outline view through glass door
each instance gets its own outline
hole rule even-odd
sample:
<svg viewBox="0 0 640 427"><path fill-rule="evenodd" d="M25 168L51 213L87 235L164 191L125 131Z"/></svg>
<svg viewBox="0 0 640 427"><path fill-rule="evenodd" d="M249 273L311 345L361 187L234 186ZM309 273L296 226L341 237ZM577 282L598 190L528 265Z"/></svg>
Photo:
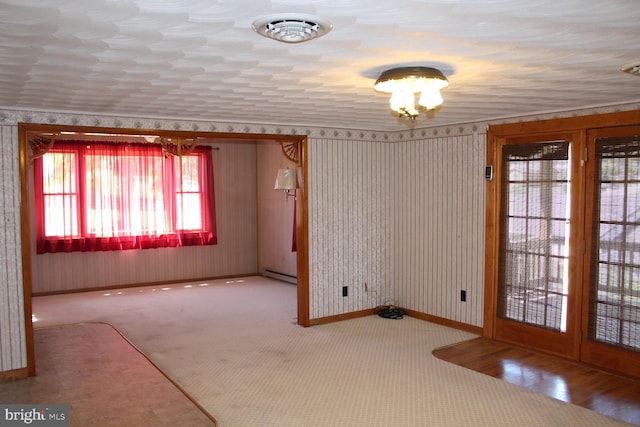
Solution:
<svg viewBox="0 0 640 427"><path fill-rule="evenodd" d="M594 130L587 135L588 150L594 154L588 168L587 181L588 204L586 265L589 273L584 308L583 330L587 332L581 351L581 358L589 363L605 366L614 370L640 377L640 126Z"/></svg>
<svg viewBox="0 0 640 427"><path fill-rule="evenodd" d="M571 209L572 173L572 157L574 135L546 135L527 140L505 141L501 148L500 175L500 191L501 197L499 226L500 230L496 325L496 338L533 347L544 341L547 351L574 358L579 347L575 344L578 327L575 315L576 298L575 277L570 277L571 238L577 234L572 229Z"/></svg>
<svg viewBox="0 0 640 427"><path fill-rule="evenodd" d="M493 186L488 192L488 201L494 205L488 209L488 223L492 221L496 231L494 252L488 251L488 266L494 269L495 290L488 294L493 298L491 320L493 338L525 346L640 378L640 126L629 126L512 137L495 137L492 150L495 170Z"/></svg>

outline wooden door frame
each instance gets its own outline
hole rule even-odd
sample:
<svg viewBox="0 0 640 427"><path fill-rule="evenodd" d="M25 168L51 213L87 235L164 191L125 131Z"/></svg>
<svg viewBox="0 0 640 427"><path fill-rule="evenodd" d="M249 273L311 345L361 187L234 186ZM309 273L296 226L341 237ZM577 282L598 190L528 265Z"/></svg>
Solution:
<svg viewBox="0 0 640 427"><path fill-rule="evenodd" d="M491 126L487 130L487 165L499 165L501 152L496 148L507 138L517 138L523 135L548 134L566 132L579 132L586 141L587 130L609 127L640 124L640 110L631 111L529 122L523 122ZM500 187L501 177L499 168L494 167L492 180L487 180L486 193L485 263L484 309L483 316L483 336L496 339L498 282L499 236L499 220L501 201ZM584 279L582 268L580 272L574 272L574 279L581 283ZM571 350L570 355L575 360L579 359L579 351ZM575 244L581 244L573 241L575 250ZM583 310L581 306L577 310Z"/></svg>
<svg viewBox="0 0 640 427"><path fill-rule="evenodd" d="M308 140L306 136L285 135L224 133L118 128L108 128L66 125L55 125L24 123L18 123L20 183L21 248L25 333L27 364L26 371L28 376L36 376L34 334L32 300L31 247L30 219L33 214L29 208L29 199L33 193L28 187L28 163L30 159L27 132L40 132L47 133L67 131L72 132L120 134L172 136L187 138L201 137L243 141L252 140L286 141L298 144L299 165L302 169L303 181L296 198L296 228L297 302L297 324L306 327L310 326L309 312L309 276L308 231L308 177L307 148Z"/></svg>
<svg viewBox="0 0 640 427"><path fill-rule="evenodd" d="M578 359L579 345L576 340L580 330L579 316L580 300L580 269L574 267L582 260L581 254L578 250L581 246L581 230L572 226L569 237L570 252L569 288L567 305L572 308L567 317L566 332L561 332L499 318L497 301L499 280L498 276L501 238L500 227L502 206L503 202L501 189L502 181L502 167L497 167L502 161L501 148L508 145L536 143L542 141L570 141L571 159L581 152L575 142L584 139L583 131L574 130L562 130L564 131L542 132L516 136L510 135L496 136L492 143L493 155L491 159L494 165L495 177L487 189L487 208L491 204L493 230L491 234L487 231L487 240L491 240L492 247L491 260L495 276L495 286L493 290L492 325L491 338L525 347L536 348L528 342L544 342L546 351L552 354L571 359ZM579 225L581 201L572 197L571 202L572 221ZM571 167L571 186L579 185L583 180L576 177L583 172L579 168ZM575 165L579 163L580 157L571 161Z"/></svg>
<svg viewBox="0 0 640 427"><path fill-rule="evenodd" d="M582 328L584 335L580 358L586 363L600 366L604 364L608 365L608 370L637 378L640 378L640 365L638 361L640 356L631 354L630 352L618 347L600 342L592 341L589 336L589 329L591 302L588 294L583 300L582 312L586 314L582 320ZM629 127L636 127L640 134L640 123L634 125L594 129L589 130L586 137L588 146L594 150L589 153L595 152L595 139L602 137L628 136ZM585 242L584 265L585 281L590 281L593 238ZM595 168L595 155L590 155L594 160L590 162L587 173L587 181L592 184L596 183ZM590 227L593 221L594 209L585 210L585 227ZM587 197L589 202L585 206L595 207L593 200L595 192L588 192ZM585 286L585 292L590 292L591 284Z"/></svg>

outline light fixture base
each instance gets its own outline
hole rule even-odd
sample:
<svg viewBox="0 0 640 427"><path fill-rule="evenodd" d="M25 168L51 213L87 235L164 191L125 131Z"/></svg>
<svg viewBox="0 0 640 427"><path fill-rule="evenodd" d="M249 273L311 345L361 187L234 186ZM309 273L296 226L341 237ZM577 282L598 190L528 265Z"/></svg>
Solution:
<svg viewBox="0 0 640 427"><path fill-rule="evenodd" d="M379 91L391 93L393 91L386 88L385 83L390 81L406 79L411 79L409 78L417 79L421 78L438 80L442 82L442 87L446 87L448 84L448 80L440 70L431 67L417 66L410 66L408 67L400 67L387 70L382 73L376 81L374 85L374 88Z"/></svg>

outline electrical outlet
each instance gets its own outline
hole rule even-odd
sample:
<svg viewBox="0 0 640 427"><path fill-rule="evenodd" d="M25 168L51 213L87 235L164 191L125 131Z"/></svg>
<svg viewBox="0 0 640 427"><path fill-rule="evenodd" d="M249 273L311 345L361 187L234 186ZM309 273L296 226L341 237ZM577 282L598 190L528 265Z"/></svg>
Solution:
<svg viewBox="0 0 640 427"><path fill-rule="evenodd" d="M466 302L466 290L461 290L460 293L460 301L462 302Z"/></svg>
<svg viewBox="0 0 640 427"><path fill-rule="evenodd" d="M343 297L347 297L348 295L348 288L347 286L343 286L342 289L342 295Z"/></svg>

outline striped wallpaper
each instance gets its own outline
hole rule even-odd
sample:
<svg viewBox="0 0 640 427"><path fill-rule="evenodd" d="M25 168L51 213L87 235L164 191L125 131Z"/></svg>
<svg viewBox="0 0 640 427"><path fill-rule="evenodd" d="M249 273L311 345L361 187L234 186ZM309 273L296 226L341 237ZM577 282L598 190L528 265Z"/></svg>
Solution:
<svg viewBox="0 0 640 427"><path fill-rule="evenodd" d="M404 143L395 165L396 180L401 209L396 210L395 221L395 234L397 241L395 255L395 294L400 306L435 316L476 326L482 326L483 302L485 190L484 172L485 161L485 135L471 134ZM460 290L466 290L466 302L460 302Z"/></svg>
<svg viewBox="0 0 640 427"><path fill-rule="evenodd" d="M109 127L224 130L229 132L309 135L308 160L310 318L314 319L361 310L391 303L424 313L476 326L482 326L484 245L484 181L485 145L484 124L473 124L413 130L391 134L361 131L293 128L275 126L202 123L56 113L0 110L0 162L2 181L0 204L0 372L26 367L25 333L20 232L20 188L17 122L70 124ZM247 241L255 240L255 229L231 228L220 230L222 239L241 237L244 243L229 240L228 251L195 262L193 276L242 273L247 265L256 266L257 260L240 253ZM237 193L239 174L229 170L215 181L220 197L229 197L227 218L238 214L255 225L256 208L246 204ZM600 110L584 110L581 114L606 113L616 106ZM460 290L467 290L467 302L460 302ZM221 153L215 161L218 166L226 163ZM154 270L139 273L151 279ZM347 286L348 296L342 297L342 286ZM549 117L531 116L530 121ZM186 250L187 260L195 260ZM48 273L41 273L40 280Z"/></svg>
<svg viewBox="0 0 640 427"><path fill-rule="evenodd" d="M0 196L0 371L10 371L26 367L26 351L22 269L20 222L20 191L19 152L17 132L17 126L0 126L0 168L2 192Z"/></svg>
<svg viewBox="0 0 640 427"><path fill-rule="evenodd" d="M395 143L318 139L309 140L309 169L310 279L311 319L356 311L391 303L420 312L476 326L482 325L484 246L484 190L485 136L475 131L469 134ZM467 302L460 302L460 290L467 290ZM342 286L348 286L348 297L342 297Z"/></svg>
<svg viewBox="0 0 640 427"><path fill-rule="evenodd" d="M325 139L311 139L308 145L309 168L308 172L310 293L310 318L318 318L370 308L393 299L393 257L395 240L393 226L393 214L395 210L395 185L393 171L394 159L399 147L390 143ZM348 297L342 297L342 286L348 286Z"/></svg>
<svg viewBox="0 0 640 427"><path fill-rule="evenodd" d="M310 315L312 319L351 312L391 303L425 313L477 326L482 324L483 239L484 227L484 134L473 133L403 142L389 142L311 138L308 145L309 171ZM16 127L3 125L3 173L5 189L1 207L5 217L0 253L2 261L2 301L7 301L0 311L0 366L3 371L24 366L24 331L19 239L19 183ZM243 223L255 222L255 206L245 206L236 189L251 186L248 182L241 186L233 180L244 179L232 170L225 171L223 164L235 164L239 158L255 160L255 151L250 156L242 150L256 150L252 145L232 145L216 153L217 179L216 186L220 200L227 200L229 209L222 209L219 220L223 224L232 216L250 215ZM246 254L236 256L243 249L230 247L218 256L211 255L205 271L200 271L206 263L188 248L182 266L194 276L241 272L246 268L235 264L241 260L247 261ZM140 260L145 254L136 253L131 260L101 258L100 264L111 271L123 270L129 264L138 266L138 281L162 280L176 274L174 261L172 271L165 271L149 260ZM53 262L58 274L34 265L34 290L60 289L56 281L64 282L64 268ZM220 238L233 246L247 240L255 244L255 230L245 238L226 240L225 233L241 236L248 228L222 229ZM107 284L94 281L101 277L114 275L98 275L93 282L76 270L67 277L80 277L79 282L97 286ZM467 290L467 303L458 301L461 289ZM348 288L348 297L342 297L343 286ZM257 264L255 259L249 259L249 269ZM157 266L149 269L139 268L140 264ZM84 261L70 264L87 265Z"/></svg>

